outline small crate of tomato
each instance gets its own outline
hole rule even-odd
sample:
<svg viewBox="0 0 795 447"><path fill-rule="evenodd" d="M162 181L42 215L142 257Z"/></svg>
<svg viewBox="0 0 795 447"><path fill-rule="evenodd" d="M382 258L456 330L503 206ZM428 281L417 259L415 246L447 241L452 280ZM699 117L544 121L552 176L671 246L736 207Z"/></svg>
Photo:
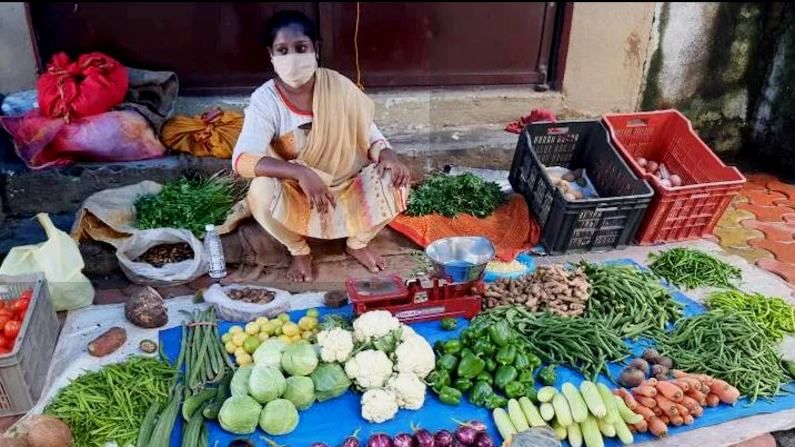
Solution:
<svg viewBox="0 0 795 447"><path fill-rule="evenodd" d="M0 275L0 417L26 413L38 400L44 384L58 337L59 323L50 298L46 281L43 274L29 274L10 276Z"/></svg>

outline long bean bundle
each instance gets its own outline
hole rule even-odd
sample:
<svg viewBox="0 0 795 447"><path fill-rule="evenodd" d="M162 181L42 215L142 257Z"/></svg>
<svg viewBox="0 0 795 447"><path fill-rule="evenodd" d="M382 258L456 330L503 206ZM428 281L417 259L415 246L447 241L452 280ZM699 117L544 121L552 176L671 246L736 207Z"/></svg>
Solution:
<svg viewBox="0 0 795 447"><path fill-rule="evenodd" d="M153 358L132 357L123 362L104 366L98 371L86 373L78 377L60 391L45 409L43 413L60 418L72 429L75 447L100 447L112 442L121 445L135 445L141 425L150 407L162 405L169 396L169 390L177 380L177 370L169 364Z"/></svg>
<svg viewBox="0 0 795 447"><path fill-rule="evenodd" d="M671 332L658 334L656 338L657 347L662 355L673 358L678 368L688 372L703 373L722 379L736 387L753 402L759 397L772 397L779 392L782 384L788 381L774 342L768 338L764 330L751 319L747 313L728 310L712 310L703 314L678 321Z"/></svg>
<svg viewBox="0 0 795 447"><path fill-rule="evenodd" d="M235 370L234 365L229 358L220 342L220 338L217 326L217 322L214 307L203 311L196 310L192 313L183 312L189 317L189 321L182 324L182 349L177 363L179 368L184 361L185 367L184 383L187 391L196 391L204 387L208 383L219 383L226 373L226 367Z"/></svg>
<svg viewBox="0 0 795 447"><path fill-rule="evenodd" d="M690 289L706 286L729 288L735 287L732 281L741 279L741 269L714 258L705 252L688 248L675 248L650 255L649 259L653 261L650 265L650 269L656 274L666 279L676 286L683 286Z"/></svg>
<svg viewBox="0 0 795 447"><path fill-rule="evenodd" d="M721 309L739 312L748 312L750 317L763 329L768 337L775 341L780 341L786 333L795 333L795 307L778 297L770 297L756 293L746 293L738 291L727 290L713 293L708 297L706 304L711 309Z"/></svg>
<svg viewBox="0 0 795 447"><path fill-rule="evenodd" d="M624 360L630 352L618 334L599 320L579 317L575 318L559 316L549 313L532 313L522 306L502 306L484 312L472 321L472 327L476 328L480 325L488 326L499 321L507 321L530 344L532 348L546 364L560 364L570 366L578 370L585 378L594 379L601 371L608 375L607 362Z"/></svg>
<svg viewBox="0 0 795 447"><path fill-rule="evenodd" d="M592 287L592 291L587 303L586 316L604 321L607 326L612 328L625 337L636 337L642 335L648 335L665 330L667 323L675 321L682 316L682 305L673 299L670 292L662 286L654 275L633 266L614 264L594 264L583 260L580 264L584 269Z"/></svg>

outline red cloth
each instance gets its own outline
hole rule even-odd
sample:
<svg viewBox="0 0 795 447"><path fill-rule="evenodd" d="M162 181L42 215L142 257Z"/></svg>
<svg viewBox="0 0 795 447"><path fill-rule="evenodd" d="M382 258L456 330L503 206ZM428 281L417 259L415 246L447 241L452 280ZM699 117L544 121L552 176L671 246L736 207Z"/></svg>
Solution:
<svg viewBox="0 0 795 447"><path fill-rule="evenodd" d="M106 112L124 100L128 87L128 76L127 69L117 61L99 52L83 54L73 63L65 53L55 54L45 73L40 76L37 82L38 99L41 112L47 118L63 118L67 123L73 119L95 115Z"/></svg>
<svg viewBox="0 0 795 447"><path fill-rule="evenodd" d="M505 131L513 133L520 134L524 127L528 124L536 122L557 122L554 112L548 109L533 109L529 115L522 117L518 120L510 123L506 126Z"/></svg>
<svg viewBox="0 0 795 447"><path fill-rule="evenodd" d="M156 137L147 120L136 111L114 111L88 117L75 119L68 123L62 118L51 119L41 115L37 109L21 117L0 117L0 124L6 129L13 139L17 154L31 170L70 165L76 161L112 162L119 161L134 161L160 157L165 153L166 149Z"/></svg>

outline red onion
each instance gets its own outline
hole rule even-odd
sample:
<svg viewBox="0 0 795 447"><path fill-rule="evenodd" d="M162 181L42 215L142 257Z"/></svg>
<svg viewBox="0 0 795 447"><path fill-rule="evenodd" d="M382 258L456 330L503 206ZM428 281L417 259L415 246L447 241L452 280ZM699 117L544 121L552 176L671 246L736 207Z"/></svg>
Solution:
<svg viewBox="0 0 795 447"><path fill-rule="evenodd" d="M359 430L357 429L354 433L344 440L341 447L360 447L360 442L357 436Z"/></svg>
<svg viewBox="0 0 795 447"><path fill-rule="evenodd" d="M371 435L367 442L366 447L393 447L393 443L391 438L387 434L381 433Z"/></svg>
<svg viewBox="0 0 795 447"><path fill-rule="evenodd" d="M315 442L310 445L310 447L329 447L328 444L321 442Z"/></svg>
<svg viewBox="0 0 795 447"><path fill-rule="evenodd" d="M465 447L459 440L454 438L452 442L450 447Z"/></svg>
<svg viewBox="0 0 795 447"><path fill-rule="evenodd" d="M485 424L482 422L475 420L473 420L466 423L471 427L476 430L475 431L479 433L486 432L487 428Z"/></svg>
<svg viewBox="0 0 795 447"><path fill-rule="evenodd" d="M435 447L450 447L454 439L452 433L446 430L439 430L434 436L434 441Z"/></svg>
<svg viewBox="0 0 795 447"><path fill-rule="evenodd" d="M456 430L455 434L455 438L465 446L469 446L474 443L477 432L472 426L468 425L460 425Z"/></svg>
<svg viewBox="0 0 795 447"><path fill-rule="evenodd" d="M414 434L414 438L417 447L435 447L434 437L428 430L422 429L417 429Z"/></svg>
<svg viewBox="0 0 795 447"><path fill-rule="evenodd" d="M494 447L493 440L489 437L487 433L483 432L477 434L475 439L474 446L477 447Z"/></svg>
<svg viewBox="0 0 795 447"><path fill-rule="evenodd" d="M409 434L405 433L401 433L393 437L393 447L415 447L414 438Z"/></svg>

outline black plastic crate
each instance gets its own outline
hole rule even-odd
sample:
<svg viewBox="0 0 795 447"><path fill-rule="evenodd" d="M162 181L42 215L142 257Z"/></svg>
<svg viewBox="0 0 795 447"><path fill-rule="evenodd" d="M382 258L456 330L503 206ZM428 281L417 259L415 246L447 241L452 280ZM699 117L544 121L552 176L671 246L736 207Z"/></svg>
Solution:
<svg viewBox="0 0 795 447"><path fill-rule="evenodd" d="M555 254L617 248L625 246L631 241L640 224L654 192L645 180L637 178L611 144L607 130L600 121L570 121L555 123L537 123L526 126L519 138L512 165L509 180L514 190L524 196L530 209L542 227L542 242L550 254ZM599 196L595 198L568 201L552 183L544 168L553 166L561 166L571 170L584 168Z"/></svg>

